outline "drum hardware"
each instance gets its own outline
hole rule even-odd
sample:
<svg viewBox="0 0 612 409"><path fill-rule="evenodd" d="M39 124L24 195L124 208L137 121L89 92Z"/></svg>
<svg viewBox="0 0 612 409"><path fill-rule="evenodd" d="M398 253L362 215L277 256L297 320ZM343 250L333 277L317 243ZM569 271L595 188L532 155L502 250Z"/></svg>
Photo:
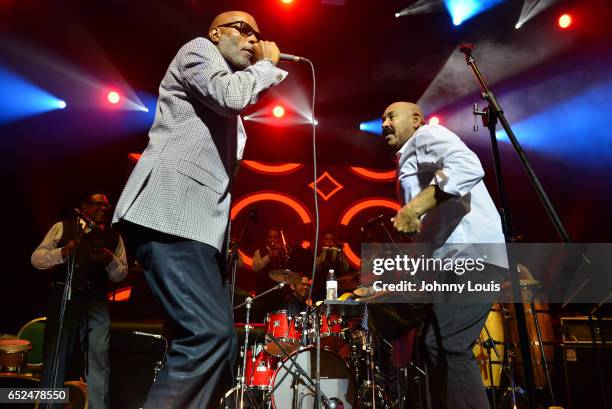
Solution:
<svg viewBox="0 0 612 409"><path fill-rule="evenodd" d="M294 283L298 282L301 278L298 274L288 269L277 269L271 270L268 274L270 279L280 283Z"/></svg>
<svg viewBox="0 0 612 409"><path fill-rule="evenodd" d="M284 287L285 283L284 281L277 285L261 293L254 297L247 297L245 301L232 309L235 310L245 306L246 308L246 314L245 337L244 344L242 350L242 365L239 369L237 378L238 384L235 388L239 388L240 392L239 398L235 403L236 408L244 409L244 394L246 389L246 377L247 355L249 339L250 325L250 312L254 301L259 298Z"/></svg>
<svg viewBox="0 0 612 409"><path fill-rule="evenodd" d="M168 350L168 342L166 338L162 335L139 331L132 331L133 334L141 336L151 337L157 339L161 339L164 344L164 352L160 360L156 362L156 364L153 370L154 375L153 378L154 383L159 373L163 367Z"/></svg>

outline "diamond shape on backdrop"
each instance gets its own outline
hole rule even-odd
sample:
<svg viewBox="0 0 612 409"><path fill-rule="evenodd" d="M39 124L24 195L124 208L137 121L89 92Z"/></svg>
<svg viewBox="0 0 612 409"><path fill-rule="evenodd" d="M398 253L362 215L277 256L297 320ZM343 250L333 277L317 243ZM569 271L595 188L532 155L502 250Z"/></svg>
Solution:
<svg viewBox="0 0 612 409"><path fill-rule="evenodd" d="M338 182L326 171L317 179L317 193L326 201L336 193L344 187ZM314 189L314 181L309 184L310 188Z"/></svg>

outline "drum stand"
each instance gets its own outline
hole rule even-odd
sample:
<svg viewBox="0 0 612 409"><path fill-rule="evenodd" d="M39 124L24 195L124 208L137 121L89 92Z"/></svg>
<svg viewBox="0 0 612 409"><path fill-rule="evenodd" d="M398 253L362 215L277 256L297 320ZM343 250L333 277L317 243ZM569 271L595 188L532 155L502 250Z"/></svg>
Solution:
<svg viewBox="0 0 612 409"><path fill-rule="evenodd" d="M496 356L502 363L502 371L507 377L510 383L508 387L499 402L499 407L503 408L509 396L511 407L513 409L517 407L517 392L522 398L526 399L526 392L520 387L516 385L513 369L512 354L508 345L508 337L505 336L504 354L501 356L495 345L495 343L488 330L485 323L484 327L488 338L493 341L493 349ZM507 322L508 317L506 308L502 306L501 309L504 328L504 334L509 334ZM494 409L497 405L495 399L495 395L493 395ZM490 371L491 375L492 378L492 371ZM490 360L490 354L489 356L489 362Z"/></svg>
<svg viewBox="0 0 612 409"><path fill-rule="evenodd" d="M250 321L250 313L253 303L256 299L264 296L271 292L281 289L285 286L285 281L261 293L254 297L249 297L242 303L232 309L236 310L246 305L246 313L245 336L244 345L242 351L242 364L237 377L238 384L227 393L226 397L238 389L240 390L239 398L235 403L235 409L244 409L244 393L246 389L246 368L247 352L249 343Z"/></svg>
<svg viewBox="0 0 612 409"><path fill-rule="evenodd" d="M321 402L325 408L332 409L336 409L336 402L333 398L329 399L321 390L320 383L320 354L321 348L320 339L319 316L317 308L313 308L311 312L314 324L313 328L315 336L316 352L316 359L315 380L312 379L297 361L295 355L291 355L286 351L275 337L271 335L267 335L278 347L286 358L291 361L291 366L296 368L298 372L292 372L288 367L287 369L293 376L295 385L299 384L297 381L301 376L311 384L310 390L314 387L315 401L315 409L321 408ZM308 320L306 316L303 326L303 334L307 332L307 324ZM305 345L306 337L303 336L302 343L302 349ZM294 409L296 409L296 400L297 399L293 399ZM297 392L297 387L294 388ZM297 406L298 409L302 406Z"/></svg>

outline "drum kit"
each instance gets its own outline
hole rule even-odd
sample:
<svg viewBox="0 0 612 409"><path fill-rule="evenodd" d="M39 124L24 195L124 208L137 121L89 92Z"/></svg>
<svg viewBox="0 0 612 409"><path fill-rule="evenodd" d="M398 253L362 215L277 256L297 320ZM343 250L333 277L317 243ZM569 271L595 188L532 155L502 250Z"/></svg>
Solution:
<svg viewBox="0 0 612 409"><path fill-rule="evenodd" d="M365 302L352 300L328 300L321 302L296 316L289 316L286 309L267 313L263 324L250 324L250 310L258 298L301 278L290 270L272 270L269 275L278 285L256 297L249 297L234 309L246 307L246 324L236 324L239 336L244 338L241 348L235 386L226 393L221 403L222 409L253 408L271 408L276 409L301 408L308 409L316 407L346 409L369 407L391 408L384 385L375 385L375 379L380 379L379 368L375 363L376 345L371 335L361 325L365 310ZM317 401L321 402L320 406L314 405Z"/></svg>

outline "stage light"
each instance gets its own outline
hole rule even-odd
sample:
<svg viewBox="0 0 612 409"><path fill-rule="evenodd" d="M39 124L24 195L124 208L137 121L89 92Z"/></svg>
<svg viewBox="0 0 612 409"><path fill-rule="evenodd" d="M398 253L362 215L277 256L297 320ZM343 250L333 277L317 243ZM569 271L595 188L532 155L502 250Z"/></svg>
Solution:
<svg viewBox="0 0 612 409"><path fill-rule="evenodd" d="M563 15L559 17L558 22L559 27L563 29L569 28L572 23L572 16L569 14L563 14Z"/></svg>
<svg viewBox="0 0 612 409"><path fill-rule="evenodd" d="M482 12L502 2L502 0L444 0L444 3L452 19L454 25L458 26L465 21Z"/></svg>
<svg viewBox="0 0 612 409"><path fill-rule="evenodd" d="M361 123L360 122L359 129L362 131L379 135L383 134L382 133L382 119L378 118L380 119L376 119L369 121Z"/></svg>
<svg viewBox="0 0 612 409"><path fill-rule="evenodd" d="M120 97L119 93L115 91L110 91L107 95L107 97L108 101L112 104L117 104L119 103L121 98Z"/></svg>
<svg viewBox="0 0 612 409"><path fill-rule="evenodd" d="M432 125L438 125L440 124L440 120L439 117L435 116L432 116L429 120L429 124Z"/></svg>
<svg viewBox="0 0 612 409"><path fill-rule="evenodd" d="M272 112L274 117L278 118L282 118L283 117L285 113L285 109L282 106L278 105L274 107Z"/></svg>
<svg viewBox="0 0 612 409"><path fill-rule="evenodd" d="M10 122L43 113L59 109L63 109L66 105L64 101L54 96L30 82L5 68L0 65L0 89L4 92L0 92L0 124Z"/></svg>
<svg viewBox="0 0 612 409"><path fill-rule="evenodd" d="M280 1L284 4L289 4L293 3L293 0L282 0Z"/></svg>

